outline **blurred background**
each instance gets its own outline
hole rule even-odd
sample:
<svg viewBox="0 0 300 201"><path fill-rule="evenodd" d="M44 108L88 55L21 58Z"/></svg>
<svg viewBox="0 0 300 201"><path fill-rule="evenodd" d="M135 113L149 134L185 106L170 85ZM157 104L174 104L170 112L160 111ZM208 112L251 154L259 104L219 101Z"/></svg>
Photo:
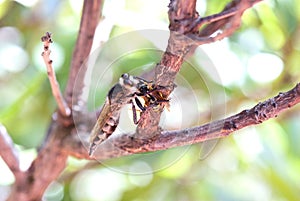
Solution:
<svg viewBox="0 0 300 201"><path fill-rule="evenodd" d="M257 126L243 129L224 139L152 153L144 154L105 161L101 164L69 157L68 166L59 179L51 184L44 196L45 200L84 201L94 201L98 200L111 201L125 200L136 201L148 200L213 201L217 200L228 201L251 201L255 200L292 201L300 200L300 126L299 122L300 106L295 106L278 117ZM201 46L184 64L176 81L177 87L171 97L170 111L165 111L162 120L162 127L169 129L180 129L194 126L231 115L292 88L300 79L300 25L300 0L267 0L244 13L242 27L230 38L208 45ZM53 98L41 56L43 45L39 40L46 31L53 32L52 59L62 91L66 85L71 57L79 28L81 11L83 1L75 0L54 1L38 0L0 0L0 123L6 127L19 151L22 169L26 170L37 154L37 150L44 138L56 104ZM109 89L122 73L127 72L138 75L150 70L158 63L167 44L168 32L168 18L167 14L169 1L163 0L146 1L138 0L122 1L108 0L104 2L103 15L96 32L91 69L93 76L89 89L88 99L89 109L93 110L102 104ZM4 200L15 178L0 157L0 200ZM214 0L197 0L197 7L201 16L208 15L221 11L228 1ZM135 130L129 118L132 112L125 108L123 112L117 133Z"/></svg>

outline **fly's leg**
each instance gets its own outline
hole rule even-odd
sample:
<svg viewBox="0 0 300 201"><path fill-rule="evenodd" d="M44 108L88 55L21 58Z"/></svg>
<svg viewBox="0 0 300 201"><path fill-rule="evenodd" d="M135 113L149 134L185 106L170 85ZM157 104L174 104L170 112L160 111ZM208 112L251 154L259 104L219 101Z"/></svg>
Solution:
<svg viewBox="0 0 300 201"><path fill-rule="evenodd" d="M137 97L135 97L135 101L138 107L143 111L147 110L146 109L142 104Z"/></svg>
<svg viewBox="0 0 300 201"><path fill-rule="evenodd" d="M134 103L131 99L130 101L131 105L132 105L133 117L134 124L138 124L139 122L139 120L137 120L137 114L136 110L137 111ZM138 98L135 97L135 101L137 105L139 108L140 110L141 108L142 112L146 110L146 109L138 99Z"/></svg>
<svg viewBox="0 0 300 201"><path fill-rule="evenodd" d="M136 108L132 100L130 100L131 106L132 104L133 118L134 124L138 124L139 121L137 119L137 115Z"/></svg>

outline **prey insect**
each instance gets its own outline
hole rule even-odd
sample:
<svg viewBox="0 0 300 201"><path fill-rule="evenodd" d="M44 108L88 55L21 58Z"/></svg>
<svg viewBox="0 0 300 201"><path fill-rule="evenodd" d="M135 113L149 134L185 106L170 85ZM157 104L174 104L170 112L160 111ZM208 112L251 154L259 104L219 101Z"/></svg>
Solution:
<svg viewBox="0 0 300 201"><path fill-rule="evenodd" d="M113 86L108 93L106 100L95 125L91 133L90 140L89 155L91 156L94 152L99 144L108 138L115 130L119 122L120 112L122 107L127 104L132 104L133 118L135 124L138 124L137 115L135 104L142 112L146 110L150 105L158 105L164 103L168 103L168 99L164 98L160 91L166 87L153 84L154 82L145 80L141 78L127 74L123 74L120 78L118 83ZM143 105L139 99L139 97L143 98L144 103Z"/></svg>

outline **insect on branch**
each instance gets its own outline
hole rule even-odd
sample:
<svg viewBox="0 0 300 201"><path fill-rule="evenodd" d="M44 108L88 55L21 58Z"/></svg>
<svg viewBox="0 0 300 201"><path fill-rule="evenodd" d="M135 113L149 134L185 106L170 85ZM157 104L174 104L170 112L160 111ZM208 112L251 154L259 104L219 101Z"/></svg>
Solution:
<svg viewBox="0 0 300 201"><path fill-rule="evenodd" d="M64 116L66 117L70 116L71 112L71 110L68 106L64 98L63 97L59 87L59 85L57 81L53 66L52 65L53 61L50 58L50 52L51 54L50 45L53 42L51 38L51 33L47 32L46 33L44 36L42 36L41 40L44 44L44 51L42 52L42 56L44 60L45 64L47 68L47 72L51 87L53 95L58 105L59 112Z"/></svg>
<svg viewBox="0 0 300 201"><path fill-rule="evenodd" d="M198 143L214 139L223 138L237 131L249 126L260 124L272 118L276 118L281 113L300 103L300 82L295 87L288 91L280 93L278 95L260 103L251 108L242 111L226 118L195 127L181 130L165 131L160 131L160 135L150 141L139 140L141 138L132 137L136 134L129 133L118 136L118 135L112 137L106 140L110 143L106 143L99 147L93 156L98 160L102 160L140 153L164 150L175 147L189 145ZM64 145L70 153L75 153L82 158L90 158L87 154L86 150L83 146L79 147L74 138L69 137L64 143Z"/></svg>
<svg viewBox="0 0 300 201"><path fill-rule="evenodd" d="M127 104L132 104L133 119L134 123L138 125L139 121L137 119L137 113L135 103L142 112L145 112L147 107L157 106L162 103L166 103L170 100L165 99L159 92L160 89L165 88L161 86L155 85L153 81L148 81L136 76L132 76L128 74L123 74L120 78L118 83L113 86L108 93L105 103L103 107L95 125L91 132L90 141L89 155L92 156L98 145L109 138L115 130L119 123L120 111L123 106ZM144 100L144 104L138 99L141 98Z"/></svg>

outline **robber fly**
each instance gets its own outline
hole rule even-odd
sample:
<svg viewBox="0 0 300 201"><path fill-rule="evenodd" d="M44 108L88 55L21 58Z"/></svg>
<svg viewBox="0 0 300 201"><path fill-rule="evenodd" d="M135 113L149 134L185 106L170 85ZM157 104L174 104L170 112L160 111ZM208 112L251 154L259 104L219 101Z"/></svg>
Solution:
<svg viewBox="0 0 300 201"><path fill-rule="evenodd" d="M148 81L138 77L127 74L123 74L120 78L118 83L113 86L108 93L106 100L102 109L95 125L91 133L90 142L89 155L91 156L96 149L98 145L109 137L115 130L119 122L120 111L123 106L127 104L131 104L132 106L134 123L137 124L138 122L136 112L135 103L143 113L149 105L157 105L164 102L168 102L169 100L163 97L163 95L158 91L166 87L155 85L153 81ZM142 104L138 97L142 97L144 100L144 104Z"/></svg>

